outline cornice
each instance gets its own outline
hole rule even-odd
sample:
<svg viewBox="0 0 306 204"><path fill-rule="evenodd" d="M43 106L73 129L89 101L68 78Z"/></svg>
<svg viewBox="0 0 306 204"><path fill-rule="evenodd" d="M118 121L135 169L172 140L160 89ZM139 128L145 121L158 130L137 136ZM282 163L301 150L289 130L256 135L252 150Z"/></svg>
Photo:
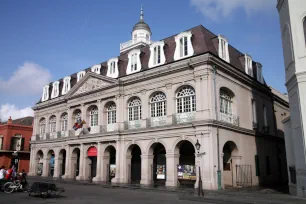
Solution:
<svg viewBox="0 0 306 204"><path fill-rule="evenodd" d="M276 8L278 9L278 13L280 11L283 5L284 1L285 0L278 0Z"/></svg>

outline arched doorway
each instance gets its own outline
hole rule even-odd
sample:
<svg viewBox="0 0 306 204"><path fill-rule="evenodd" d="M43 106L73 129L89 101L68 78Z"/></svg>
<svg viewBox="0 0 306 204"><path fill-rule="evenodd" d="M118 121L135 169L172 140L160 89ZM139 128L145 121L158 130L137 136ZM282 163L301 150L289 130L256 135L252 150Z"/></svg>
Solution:
<svg viewBox="0 0 306 204"><path fill-rule="evenodd" d="M141 179L141 150L139 146L137 145L132 145L128 148L127 155L128 173L128 178L129 176L128 182L131 183L135 183L139 184Z"/></svg>
<svg viewBox="0 0 306 204"><path fill-rule="evenodd" d="M42 176L43 170L43 159L44 155L42 151L40 150L39 150L36 155L36 159L35 170L35 174L33 175Z"/></svg>
<svg viewBox="0 0 306 204"><path fill-rule="evenodd" d="M107 182L111 182L111 180L115 177L116 171L116 149L112 146L108 146L105 150L103 160L103 180Z"/></svg>
<svg viewBox="0 0 306 204"><path fill-rule="evenodd" d="M197 176L196 176L195 155L195 148L193 144L190 142L185 140L180 142L176 145L175 152L175 154L179 154L179 158L177 166L176 165L177 171L177 178L180 185L180 186L194 188Z"/></svg>
<svg viewBox="0 0 306 204"><path fill-rule="evenodd" d="M55 159L55 155L53 150L49 150L47 154L47 169L48 173L47 176L52 177L54 176L54 167Z"/></svg>
<svg viewBox="0 0 306 204"><path fill-rule="evenodd" d="M153 171L152 170L153 176L152 174L154 185L165 185L166 179L166 150L164 146L160 143L155 143L151 146L150 151L154 155L153 162Z"/></svg>
<svg viewBox="0 0 306 204"><path fill-rule="evenodd" d="M60 177L64 175L65 175L66 168L65 164L66 166L66 151L67 150L63 149L59 152L59 162L58 166L59 170L59 175Z"/></svg>
<svg viewBox="0 0 306 204"><path fill-rule="evenodd" d="M80 150L79 148L75 148L72 152L71 159L71 167L70 172L71 170L70 174L72 178L72 179L76 179L77 176L79 176L79 169L80 165L79 167L80 161Z"/></svg>
<svg viewBox="0 0 306 204"><path fill-rule="evenodd" d="M88 177L91 182L93 177L94 178L96 176L97 164L97 148L93 146L91 147L87 150L87 154L89 161L89 168Z"/></svg>
<svg viewBox="0 0 306 204"><path fill-rule="evenodd" d="M235 174L234 176L235 170L234 172L233 156L237 156L238 154L238 149L235 143L231 141L227 141L223 147L223 180L225 187L228 186L233 186L235 185L234 180Z"/></svg>

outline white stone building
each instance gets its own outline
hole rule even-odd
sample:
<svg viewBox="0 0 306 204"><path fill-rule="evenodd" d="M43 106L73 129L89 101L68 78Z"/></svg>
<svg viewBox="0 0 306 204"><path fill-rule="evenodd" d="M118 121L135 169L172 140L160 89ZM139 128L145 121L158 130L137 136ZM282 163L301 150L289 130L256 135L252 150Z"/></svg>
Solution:
<svg viewBox="0 0 306 204"><path fill-rule="evenodd" d="M285 125L286 148L288 165L288 170L290 177L289 185L291 194L306 197L306 140L305 136L306 130L306 0L278 0L277 7L279 12L281 33L283 45L283 49L286 77L286 84L288 92L290 108L290 116L283 121Z"/></svg>
<svg viewBox="0 0 306 204"><path fill-rule="evenodd" d="M224 36L214 34L201 25L159 41L152 41L150 27L145 23L142 14L140 20L134 27L132 33L132 40L120 45L120 56L111 59L47 85L43 89L42 99L33 108L35 112L34 131L32 139L31 154L30 175L61 177L65 179L88 180L99 182L154 184L159 185L174 186L191 184L196 187L199 173L196 164L201 166L201 175L204 189L218 189L218 181L221 187L230 186L246 186L287 181L287 175L285 157L284 148L284 137L276 133L283 130L277 125L281 118L275 117L274 110L275 98L283 103L278 112L284 112L288 107L288 103L276 97L264 81L261 64L253 61L250 55L241 53L230 45ZM78 118L86 121L82 129L74 131L72 127ZM195 148L197 140L201 145L199 157Z"/></svg>

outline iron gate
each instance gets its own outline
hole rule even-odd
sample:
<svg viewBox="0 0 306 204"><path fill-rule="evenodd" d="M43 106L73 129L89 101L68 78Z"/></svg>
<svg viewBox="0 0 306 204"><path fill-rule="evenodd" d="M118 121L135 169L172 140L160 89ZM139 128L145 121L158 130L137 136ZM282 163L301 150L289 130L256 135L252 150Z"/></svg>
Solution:
<svg viewBox="0 0 306 204"><path fill-rule="evenodd" d="M245 187L252 186L252 165L248 165L244 164L242 165L236 165L236 182L237 186L240 186Z"/></svg>

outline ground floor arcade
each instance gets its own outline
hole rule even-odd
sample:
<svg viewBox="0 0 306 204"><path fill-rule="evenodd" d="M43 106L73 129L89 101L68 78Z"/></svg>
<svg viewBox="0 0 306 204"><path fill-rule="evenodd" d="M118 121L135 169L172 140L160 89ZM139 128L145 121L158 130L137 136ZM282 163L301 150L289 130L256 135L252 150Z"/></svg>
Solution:
<svg viewBox="0 0 306 204"><path fill-rule="evenodd" d="M30 170L30 175L40 175L46 177L60 177L64 179L89 180L93 182L136 183L146 185L162 185L174 187L179 186L197 187L199 176L199 166L204 189L218 189L218 172L221 173L221 184L223 188L227 186L253 186L265 182L274 182L286 176L284 170L281 174L284 164L280 161L283 157L276 152L283 148L274 141L263 140L255 137L220 128L219 155L217 149L216 129L208 131L204 130L200 131L194 131L186 130L178 134L173 132L161 133L132 134L119 139L115 136L90 138L83 137L76 140L48 141L41 143L32 144ZM195 146L197 140L201 145L199 152Z"/></svg>

